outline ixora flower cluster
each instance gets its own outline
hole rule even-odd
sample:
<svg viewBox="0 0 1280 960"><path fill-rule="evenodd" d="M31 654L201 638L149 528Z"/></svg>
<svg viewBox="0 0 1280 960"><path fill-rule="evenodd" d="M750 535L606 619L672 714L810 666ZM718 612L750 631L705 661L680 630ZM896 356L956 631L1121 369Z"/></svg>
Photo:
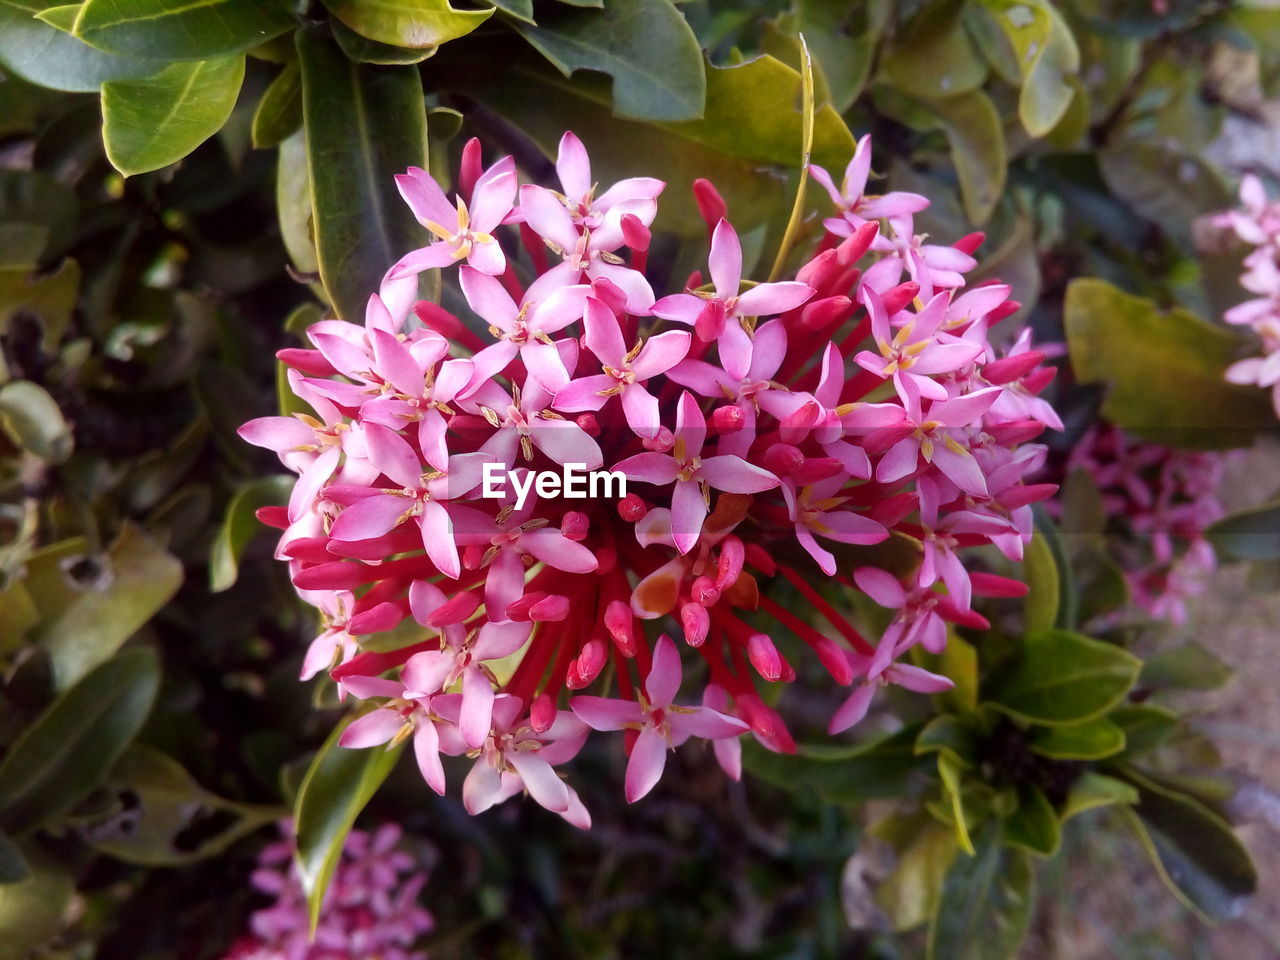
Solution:
<svg viewBox="0 0 1280 960"><path fill-rule="evenodd" d="M1031 505L1056 487L1023 482L1043 465L1044 447L1029 442L1060 421L1039 394L1054 375L1023 335L1000 357L987 340L991 326L1017 309L1005 284L964 285L980 235L941 247L914 233L912 217L929 203L914 193L866 194L871 144L862 139L839 187L824 170L812 168L838 208L816 250L789 281L744 282L740 241L713 186L698 180L693 192L710 234L709 281L695 272L679 292L658 298L645 273L661 181L636 177L597 192L584 146L566 133L556 162L560 190L518 181L511 157L482 170L478 142L466 146L455 200L419 168L397 178L402 195L434 241L402 258L369 301L364 325L327 319L309 329L313 349L282 350L293 388L316 415L255 419L240 431L300 474L289 505L259 514L284 531L278 549L301 596L323 612L324 628L306 655L303 678L327 669L345 694L374 703L341 736L349 748L411 740L426 783L444 793L442 754L475 758L461 793L475 814L522 791L580 827L591 821L576 793L553 769L574 757L591 730L627 732L626 799L636 801L657 784L670 749L692 738L709 739L728 774L740 776L740 736L747 732L775 752L795 749L784 720L757 693L757 682L790 682L797 674L778 644L807 650L850 695L830 720L833 733L857 723L883 684L939 692L952 682L902 660L913 647L942 650L949 623L984 628L974 595L1019 596L1022 583L965 566L963 548L988 543L1017 560L1032 531ZM531 493L518 509L509 483L503 500L482 495L482 474L495 462L511 474L606 466L630 484L625 497L579 501ZM445 267L486 335L434 303L414 302L419 271ZM885 632L873 643L837 607L840 592L861 591L890 612ZM429 634L396 650L363 641L410 618ZM779 581L814 614L803 617L770 597ZM915 557L902 577L881 566L890 537L893 557ZM680 690L686 669L695 662L701 696Z"/></svg>
<svg viewBox="0 0 1280 960"><path fill-rule="evenodd" d="M384 960L425 960L426 954L412 949L414 943L434 928L431 914L417 906L417 898L427 878L409 854L397 848L402 832L396 824L385 824L372 834L354 829L348 834L340 861L326 893L315 936L311 937L308 903L292 860L294 848L292 838L266 845L250 881L255 889L276 901L251 915L249 932L234 944L224 960L349 960L366 957Z"/></svg>
<svg viewBox="0 0 1280 960"><path fill-rule="evenodd" d="M1233 229L1238 237L1255 248L1244 260L1245 271L1240 278L1241 287L1257 296L1227 310L1223 318L1230 324L1250 327L1261 339L1263 355L1239 361L1227 369L1226 378L1233 383L1252 384L1271 390L1273 406L1280 417L1280 201L1268 202L1263 184L1254 174L1247 174L1241 179L1240 198L1242 209L1215 215L1217 222Z"/></svg>
<svg viewBox="0 0 1280 960"><path fill-rule="evenodd" d="M1122 541L1115 546L1114 556L1120 562L1134 605L1152 618L1183 625L1187 618L1186 600L1202 592L1209 576L1216 567L1216 554L1204 531L1225 513L1217 493L1222 481L1226 459L1223 453L1180 450L1137 439L1114 425L1100 423L1091 428L1072 450L1066 468L1086 472L1098 489L1105 512Z"/></svg>

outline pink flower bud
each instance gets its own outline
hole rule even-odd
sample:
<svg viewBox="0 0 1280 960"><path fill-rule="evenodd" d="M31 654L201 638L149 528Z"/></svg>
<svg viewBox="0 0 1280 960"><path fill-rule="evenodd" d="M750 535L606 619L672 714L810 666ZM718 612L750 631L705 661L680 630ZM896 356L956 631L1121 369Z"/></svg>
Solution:
<svg viewBox="0 0 1280 960"><path fill-rule="evenodd" d="M570 689L581 689L595 680L607 662L608 650L604 642L593 638L584 645L578 656L571 664L566 682Z"/></svg>
<svg viewBox="0 0 1280 960"><path fill-rule="evenodd" d="M616 315L620 316L626 312L627 297L625 292L612 281L605 277L598 277L592 281L592 296L604 303Z"/></svg>
<svg viewBox="0 0 1280 960"><path fill-rule="evenodd" d="M620 652L628 658L634 657L638 651L635 636L635 627L634 618L627 603L615 599L607 605L604 617L604 624Z"/></svg>
<svg viewBox="0 0 1280 960"><path fill-rule="evenodd" d="M726 216L727 206L723 198L709 180L702 178L696 178L692 185L693 194L701 217L707 225L709 231L713 231L720 220Z"/></svg>
<svg viewBox="0 0 1280 960"><path fill-rule="evenodd" d="M543 591L535 591L531 593L527 593L509 605L505 611L507 620L522 622L529 622L532 618L530 612L535 604L546 598L547 594Z"/></svg>
<svg viewBox="0 0 1280 960"><path fill-rule="evenodd" d="M265 525L278 529L285 530L289 527L288 512L286 506L273 506L259 507L255 512L255 517Z"/></svg>
<svg viewBox="0 0 1280 960"><path fill-rule="evenodd" d="M557 713L554 700L545 692L535 698L530 708L530 723L535 733L543 733L549 729L555 721Z"/></svg>
<svg viewBox="0 0 1280 960"><path fill-rule="evenodd" d="M463 197L467 198L470 204L475 185L483 171L481 145L478 138L472 137L465 144L462 153L459 174L458 190Z"/></svg>
<svg viewBox="0 0 1280 960"><path fill-rule="evenodd" d="M568 597L558 594L553 594L545 597L532 605L529 610L529 619L535 622L548 622L561 621L567 618L570 607L570 602Z"/></svg>
<svg viewBox="0 0 1280 960"><path fill-rule="evenodd" d="M886 313L891 317L902 310L911 303L919 295L920 285L913 281L907 281L885 292L881 297Z"/></svg>
<svg viewBox="0 0 1280 960"><path fill-rule="evenodd" d="M798 328L810 332L827 330L851 316L855 308L854 302L848 296L838 295L810 302L802 308Z"/></svg>
<svg viewBox="0 0 1280 960"><path fill-rule="evenodd" d="M1008 357L985 364L981 371L984 378L991 384L1000 385L1019 380L1033 370L1043 361L1045 354L1038 350L1032 350Z"/></svg>
<svg viewBox="0 0 1280 960"><path fill-rule="evenodd" d="M617 506L619 516L625 521L631 523L637 522L647 514L648 506L640 496L634 493L629 493L624 497L620 499Z"/></svg>
<svg viewBox="0 0 1280 960"><path fill-rule="evenodd" d="M427 626L438 628L449 624L465 622L480 606L481 600L478 593L468 591L456 594L429 614Z"/></svg>
<svg viewBox="0 0 1280 960"><path fill-rule="evenodd" d="M675 439L674 435L668 427L664 425L660 427L656 436L642 440L642 445L648 450L661 453L667 453L674 447Z"/></svg>
<svg viewBox="0 0 1280 960"><path fill-rule="evenodd" d="M584 539L589 531L589 518L585 513L578 511L567 511L561 521L561 532L567 539L578 542Z"/></svg>
<svg viewBox="0 0 1280 960"><path fill-rule="evenodd" d="M578 416L575 421L579 427L591 437L596 438L600 436L601 430L596 413L588 412Z"/></svg>
<svg viewBox="0 0 1280 960"><path fill-rule="evenodd" d="M985 240L985 233L977 231L964 236L952 244L953 248L971 256Z"/></svg>
<svg viewBox="0 0 1280 960"><path fill-rule="evenodd" d="M701 647L708 635L710 624L710 616L705 606L697 602L687 603L682 606L680 615L686 641L690 647Z"/></svg>
<svg viewBox="0 0 1280 960"><path fill-rule="evenodd" d="M276 352L277 358L286 365L308 376L329 377L338 374L335 369L318 350L314 350L299 348L284 348Z"/></svg>
<svg viewBox="0 0 1280 960"><path fill-rule="evenodd" d="M1014 598L1024 596L1030 591L1028 585L1022 582L994 574L978 571L970 573L971 586L974 594L978 596L991 597Z"/></svg>
<svg viewBox="0 0 1280 960"><path fill-rule="evenodd" d="M741 574L746 555L746 551L741 540L736 535L730 534L721 543L717 567L716 584L717 588L723 591L734 584Z"/></svg>
<svg viewBox="0 0 1280 960"><path fill-rule="evenodd" d="M705 342L716 340L723 333L726 323L726 315L724 302L716 298L707 301L695 320L695 331L699 339Z"/></svg>
<svg viewBox="0 0 1280 960"><path fill-rule="evenodd" d="M777 563L765 548L757 543L751 543L746 546L746 561L752 566L767 576L773 576L777 569Z"/></svg>
<svg viewBox="0 0 1280 960"><path fill-rule="evenodd" d="M796 280L817 289L821 288L823 282L839 268L836 250L832 249L822 252L806 263L797 271Z"/></svg>
<svg viewBox="0 0 1280 960"><path fill-rule="evenodd" d="M1013 446L1030 441L1041 434L1045 429L1045 424L1036 420L1027 419L1007 423L991 425L986 430L997 443L1007 446Z"/></svg>
<svg viewBox="0 0 1280 960"><path fill-rule="evenodd" d="M367 610L352 616L348 623L348 632L355 636L370 634L392 629L406 617L406 610L397 602L383 602Z"/></svg>
<svg viewBox="0 0 1280 960"><path fill-rule="evenodd" d="M766 450L762 462L763 467L781 478L789 477L798 472L805 466L806 459L803 453L797 447L783 443L775 443Z"/></svg>
<svg viewBox="0 0 1280 960"><path fill-rule="evenodd" d="M720 599L720 591L713 580L706 576L699 576L694 581L691 588L691 597L695 603L707 607L715 605Z"/></svg>
<svg viewBox="0 0 1280 960"><path fill-rule="evenodd" d="M770 682L775 682L781 679L783 674L783 660L770 637L762 633L754 633L749 636L747 644L747 655L752 665L762 678Z"/></svg>
<svg viewBox="0 0 1280 960"><path fill-rule="evenodd" d="M745 422L745 415L741 408L736 405L724 405L714 409L708 425L717 432L727 434L741 430Z"/></svg>
<svg viewBox="0 0 1280 960"><path fill-rule="evenodd" d="M875 221L867 221L858 227L851 236L845 239L836 249L840 265L844 267L850 266L861 259L869 249L879 232L879 224Z"/></svg>
<svg viewBox="0 0 1280 960"><path fill-rule="evenodd" d="M830 638L824 636L817 639L813 645L814 651L819 660L836 682L846 686L852 684L854 677L853 670L848 657L846 649Z"/></svg>

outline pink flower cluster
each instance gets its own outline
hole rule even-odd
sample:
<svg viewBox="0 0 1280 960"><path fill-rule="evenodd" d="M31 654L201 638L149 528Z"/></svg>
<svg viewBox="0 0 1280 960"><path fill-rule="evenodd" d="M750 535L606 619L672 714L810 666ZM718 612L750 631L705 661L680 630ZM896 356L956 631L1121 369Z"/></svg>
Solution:
<svg viewBox="0 0 1280 960"><path fill-rule="evenodd" d="M1223 476L1224 454L1179 450L1132 438L1119 428L1104 423L1092 427L1072 450L1066 469L1086 471L1099 490L1107 516L1123 539L1111 553L1121 563L1134 605L1152 617L1181 625L1187 618L1186 600L1203 591L1207 575L1217 567L1215 553L1203 531L1225 513L1217 494Z"/></svg>
<svg viewBox="0 0 1280 960"><path fill-rule="evenodd" d="M718 192L703 180L693 190L710 238L707 277L695 272L676 293L658 297L645 271L662 182L636 177L598 192L584 145L565 133L557 156L558 189L519 181L511 157L482 169L478 142L467 144L454 199L422 169L397 177L402 196L433 239L392 266L361 324L325 319L308 331L314 348L282 350L292 387L316 415L259 418L240 431L301 475L288 506L259 514L284 531L278 549L301 596L322 610L325 626L306 655L303 678L328 670L343 692L371 703L341 738L351 748L411 739L425 782L444 793L443 755L475 758L461 792L475 814L521 791L581 827L590 815L555 768L574 757L591 731L626 731L628 801L642 798L660 778L669 750L694 737L711 741L723 768L738 777L740 736L748 732L772 751L795 749L784 720L758 693L758 683L788 683L797 673L784 649L807 650L851 695L831 720L832 733L855 724L884 683L937 692L952 682L902 661L912 647L941 651L949 623L982 629L974 595L1019 595L1022 583L966 568L963 548L989 543L1017 561L1032 530L1031 504L1052 494L1054 485L1023 482L1043 464L1044 447L1030 442L1059 419L1039 394L1054 376L1025 334L1001 357L987 340L990 327L1017 309L1005 284L964 285L980 235L941 247L914 233L911 217L928 203L913 193L866 194L871 144L864 137L839 186L815 166L839 212L792 280L746 281L742 248ZM532 478L568 464L612 470L629 481L625 497L558 498ZM416 297L418 271L442 267L467 306L462 318ZM841 611L847 592L862 591L890 612L887 629L873 643ZM397 649L365 641L412 620L418 633ZM804 602L804 616L772 599L772 582L786 582ZM888 573L880 543L915 560L906 576ZM511 472L498 500L486 493L486 464ZM702 690L691 704L680 693L686 671Z"/></svg>
<svg viewBox="0 0 1280 960"><path fill-rule="evenodd" d="M1227 369L1226 378L1233 383L1251 384L1270 389L1274 408L1280 417L1280 201L1268 202L1262 183L1255 175L1247 174L1242 180L1240 191L1241 210L1230 211L1215 216L1218 222L1232 228L1241 240L1256 247L1244 260L1245 271L1240 278L1241 286L1256 296L1227 310L1223 318L1231 324L1251 327L1261 340L1263 355L1239 361Z"/></svg>
<svg viewBox="0 0 1280 960"><path fill-rule="evenodd" d="M356 830L350 831L339 863L326 893L314 939L310 937L308 904L292 861L294 846L291 838L265 846L250 881L256 890L276 899L272 905L251 914L249 933L236 942L224 960L350 960L375 957L381 960L426 960L426 954L411 947L434 927L431 915L416 904L418 896L426 881L426 873L415 870L415 861L407 852L396 850L402 833L396 824L385 824L372 834Z"/></svg>

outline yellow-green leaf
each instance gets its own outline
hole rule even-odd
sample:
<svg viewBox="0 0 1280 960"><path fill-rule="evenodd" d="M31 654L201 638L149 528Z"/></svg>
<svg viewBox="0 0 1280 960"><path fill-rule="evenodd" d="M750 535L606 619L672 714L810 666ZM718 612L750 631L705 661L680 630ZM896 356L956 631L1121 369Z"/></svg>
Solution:
<svg viewBox="0 0 1280 960"><path fill-rule="evenodd" d="M183 60L205 60L242 52L283 33L296 24L283 0L86 0L73 27L75 35L95 47L130 58L150 58L158 61Z"/></svg>
<svg viewBox="0 0 1280 960"><path fill-rule="evenodd" d="M374 41L395 46L420 49L434 47L470 33L493 14L494 10L455 10L447 0L323 0L324 5L332 14L357 33Z"/></svg>

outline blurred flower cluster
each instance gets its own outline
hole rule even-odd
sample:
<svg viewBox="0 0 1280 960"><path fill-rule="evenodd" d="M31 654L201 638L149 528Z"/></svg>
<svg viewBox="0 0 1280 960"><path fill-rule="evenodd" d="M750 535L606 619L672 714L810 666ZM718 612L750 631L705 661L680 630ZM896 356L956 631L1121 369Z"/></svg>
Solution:
<svg viewBox="0 0 1280 960"><path fill-rule="evenodd" d="M294 846L291 829L286 823L281 830L287 837L264 847L250 882L256 890L276 901L251 915L248 933L234 944L225 960L354 960L361 957L382 960L425 960L426 954L411 947L434 927L431 914L416 904L427 878L410 854L396 849L401 839L401 828L390 822L371 832L351 830L321 908L318 924L312 937L306 896L292 861Z"/></svg>
<svg viewBox="0 0 1280 960"><path fill-rule="evenodd" d="M558 189L518 181L510 156L483 169L478 141L466 146L455 198L417 167L396 179L403 197L433 240L395 264L368 303L365 325L325 319L308 330L314 349L282 350L292 388L315 414L255 419L240 431L301 475L288 506L259 514L284 531L277 550L301 596L322 610L325 626L307 654L303 678L328 669L342 691L375 705L345 729L344 746L365 747L411 738L426 783L444 793L443 755L475 757L462 794L473 814L522 791L580 827L591 821L577 794L553 769L577 753L591 730L628 732L627 800L642 798L660 779L669 749L695 737L714 741L722 767L739 776L739 736L748 731L771 751L795 749L783 718L758 694L755 679L787 683L797 674L777 641L791 633L850 694L829 722L832 733L856 724L884 683L932 693L952 683L903 659L913 647L940 652L950 623L983 628L973 595L1019 596L1023 584L966 567L964 548L989 543L1016 561L1032 531L1031 505L1055 487L1023 482L1045 459L1036 436L1061 422L1039 394L1054 375L1025 333L1000 357L988 341L989 328L1018 308L1005 284L964 285L980 234L943 247L915 234L911 217L929 202L915 193L869 194L870 140L863 138L840 183L815 166L838 211L789 281L745 282L742 246L715 188L699 180L694 195L710 237L707 277L696 271L675 294L658 297L644 271L661 182L637 177L598 192L583 144L570 132L559 142ZM541 475L571 466L625 476L626 496L567 501L544 488ZM460 293L489 336L435 303L415 301L420 270L456 267ZM890 612L882 637L867 639L818 586L824 582L863 592ZM362 644L412 618L429 636L393 649ZM785 583L824 623L821 629L774 599L773 582ZM494 464L511 479L495 500L485 476ZM701 690L692 703L677 702L686 671ZM668 631L650 640L646 620Z"/></svg>

